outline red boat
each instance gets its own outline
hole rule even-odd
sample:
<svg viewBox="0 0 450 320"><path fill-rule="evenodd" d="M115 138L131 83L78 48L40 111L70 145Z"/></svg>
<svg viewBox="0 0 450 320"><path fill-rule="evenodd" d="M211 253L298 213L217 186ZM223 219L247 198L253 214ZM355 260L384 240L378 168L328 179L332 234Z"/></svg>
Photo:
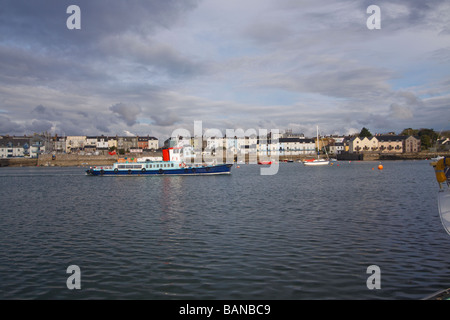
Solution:
<svg viewBox="0 0 450 320"><path fill-rule="evenodd" d="M258 164L261 165L271 165L272 163L272 161L258 161Z"/></svg>

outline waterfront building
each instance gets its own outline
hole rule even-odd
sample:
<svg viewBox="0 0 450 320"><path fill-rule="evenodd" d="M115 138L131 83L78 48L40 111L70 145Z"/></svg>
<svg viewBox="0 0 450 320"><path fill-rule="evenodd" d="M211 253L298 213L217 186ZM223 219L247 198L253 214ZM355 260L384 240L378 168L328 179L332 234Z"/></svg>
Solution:
<svg viewBox="0 0 450 320"><path fill-rule="evenodd" d="M362 138L358 137L354 137L349 140L349 152L352 153L358 153L371 152L378 151L379 147L379 142L378 137L372 136L374 137L364 137Z"/></svg>
<svg viewBox="0 0 450 320"><path fill-rule="evenodd" d="M312 155L316 153L315 148L315 140L302 137L281 137L272 140L269 134L269 138L261 137L258 141L258 154L261 156L287 156L308 155Z"/></svg>
<svg viewBox="0 0 450 320"><path fill-rule="evenodd" d="M330 145L329 146L329 150L330 154L334 154L335 155L340 154L344 152L345 152L345 144L342 142L335 142Z"/></svg>
<svg viewBox="0 0 450 320"><path fill-rule="evenodd" d="M52 141L53 141L53 151L56 153L66 153L66 139L65 137L61 137L55 136Z"/></svg>
<svg viewBox="0 0 450 320"><path fill-rule="evenodd" d="M405 139L405 136L400 136L388 134L389 135L383 135L377 136L379 147L379 151L382 153L403 153L403 143Z"/></svg>
<svg viewBox="0 0 450 320"><path fill-rule="evenodd" d="M139 136L138 139L138 148L144 150L144 151L151 150L156 150L159 148L158 139L154 137L146 136Z"/></svg>
<svg viewBox="0 0 450 320"><path fill-rule="evenodd" d="M50 137L47 135L40 135L36 134L29 138L30 144L30 146L29 157L34 158L38 158L39 154L47 152L52 152L53 145L52 144Z"/></svg>
<svg viewBox="0 0 450 320"><path fill-rule="evenodd" d="M107 151L109 147L108 142L108 137L106 137L102 135L103 136L97 136L96 145L96 150L99 151Z"/></svg>
<svg viewBox="0 0 450 320"><path fill-rule="evenodd" d="M278 142L279 148L278 146L279 155L282 156L308 155L316 154L315 147L315 143L313 139L289 138L280 138Z"/></svg>
<svg viewBox="0 0 450 320"><path fill-rule="evenodd" d="M26 137L3 137L0 140L0 158L24 157L30 156L30 139Z"/></svg>
<svg viewBox="0 0 450 320"><path fill-rule="evenodd" d="M127 152L131 149L137 149L138 147L138 137L134 136L120 136L118 137L117 138L118 144L117 148L120 150L125 150L123 151Z"/></svg>
<svg viewBox="0 0 450 320"><path fill-rule="evenodd" d="M117 149L118 145L116 137L108 137L107 141L108 145L108 149Z"/></svg>
<svg viewBox="0 0 450 320"><path fill-rule="evenodd" d="M96 148L97 142L97 136L87 136L86 139L84 147L87 148L85 147L92 148Z"/></svg>
<svg viewBox="0 0 450 320"><path fill-rule="evenodd" d="M411 136L403 136L392 134L385 135L377 135L370 138L365 137L361 139L360 137L354 137L349 140L349 153L365 153L369 152L388 153L413 153L421 151L421 142L419 137Z"/></svg>
<svg viewBox="0 0 450 320"><path fill-rule="evenodd" d="M420 152L421 150L421 142L420 137L416 136L407 136L403 141L403 150L405 153L409 153Z"/></svg>
<svg viewBox="0 0 450 320"><path fill-rule="evenodd" d="M151 150L155 150L159 149L159 142L158 138L154 137L148 137L148 149Z"/></svg>
<svg viewBox="0 0 450 320"><path fill-rule="evenodd" d="M66 153L69 153L78 152L85 149L84 148L84 147L86 143L86 136L67 136L66 141Z"/></svg>

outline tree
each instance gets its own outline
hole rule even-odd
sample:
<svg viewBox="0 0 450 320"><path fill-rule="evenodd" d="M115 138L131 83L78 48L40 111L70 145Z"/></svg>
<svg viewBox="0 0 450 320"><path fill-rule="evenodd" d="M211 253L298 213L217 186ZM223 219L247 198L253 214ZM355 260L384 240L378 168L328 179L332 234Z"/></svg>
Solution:
<svg viewBox="0 0 450 320"><path fill-rule="evenodd" d="M372 134L371 133L367 128L363 127L359 135L360 138L368 137L372 137Z"/></svg>
<svg viewBox="0 0 450 320"><path fill-rule="evenodd" d="M433 146L434 146L437 140L439 135L433 129L429 129L423 128L418 131L418 134L421 140L421 145L423 149L428 149Z"/></svg>
<svg viewBox="0 0 450 320"><path fill-rule="evenodd" d="M419 129L405 128L401 133L401 135L410 135L419 136L419 137L421 141L421 148L424 149L428 149L436 145L436 142L439 137L439 134L437 133L432 129L423 128Z"/></svg>
<svg viewBox="0 0 450 320"><path fill-rule="evenodd" d="M418 135L418 131L420 130L409 128L407 128L403 130L400 135L405 136L411 136Z"/></svg>

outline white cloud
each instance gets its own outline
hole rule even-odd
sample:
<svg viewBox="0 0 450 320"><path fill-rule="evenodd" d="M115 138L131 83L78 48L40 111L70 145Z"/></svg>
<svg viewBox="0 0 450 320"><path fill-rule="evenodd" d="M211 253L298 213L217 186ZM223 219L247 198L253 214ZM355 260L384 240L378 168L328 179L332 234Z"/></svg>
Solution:
<svg viewBox="0 0 450 320"><path fill-rule="evenodd" d="M83 17L81 33L64 30L65 21L55 13L62 4L57 1L29 3L6 1L0 16L0 87L1 133L11 133L47 127L73 134L121 134L125 131L162 136L179 127L192 128L194 120L203 120L206 126L220 128L257 128L266 126L298 130L313 135L316 123L326 132L349 133L364 125L371 125L371 131L394 130L417 126L424 127L443 126L450 100L448 76L450 72L448 18L448 2L437 0L428 2L400 0L394 3L382 0L377 3L382 11L382 29L371 31L366 26L368 1L276 1L272 0L220 1L124 1L118 0L104 8L95 2L80 1ZM56 24L62 19L62 29ZM8 120L15 126L6 125Z"/></svg>

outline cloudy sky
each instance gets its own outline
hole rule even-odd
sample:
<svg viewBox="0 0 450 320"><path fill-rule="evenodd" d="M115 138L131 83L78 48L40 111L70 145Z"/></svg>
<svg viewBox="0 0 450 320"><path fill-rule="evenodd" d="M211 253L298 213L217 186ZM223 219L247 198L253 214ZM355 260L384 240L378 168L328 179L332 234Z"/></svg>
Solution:
<svg viewBox="0 0 450 320"><path fill-rule="evenodd" d="M202 121L203 128L234 129L290 129L313 136L318 124L323 134L345 134L358 132L365 126L373 133L392 131L400 132L404 128L432 128L438 131L450 129L450 2L443 0L420 1L350 0L335 1L323 0L178 0L118 0L112 1L90 0L0 0L0 134L27 134L46 131L63 135L152 135L164 140L176 129L184 128L193 132L194 121ZM374 4L381 8L381 30L368 30L366 23L368 18L367 7ZM71 15L65 12L71 4L81 8L81 29L68 30L66 22Z"/></svg>

